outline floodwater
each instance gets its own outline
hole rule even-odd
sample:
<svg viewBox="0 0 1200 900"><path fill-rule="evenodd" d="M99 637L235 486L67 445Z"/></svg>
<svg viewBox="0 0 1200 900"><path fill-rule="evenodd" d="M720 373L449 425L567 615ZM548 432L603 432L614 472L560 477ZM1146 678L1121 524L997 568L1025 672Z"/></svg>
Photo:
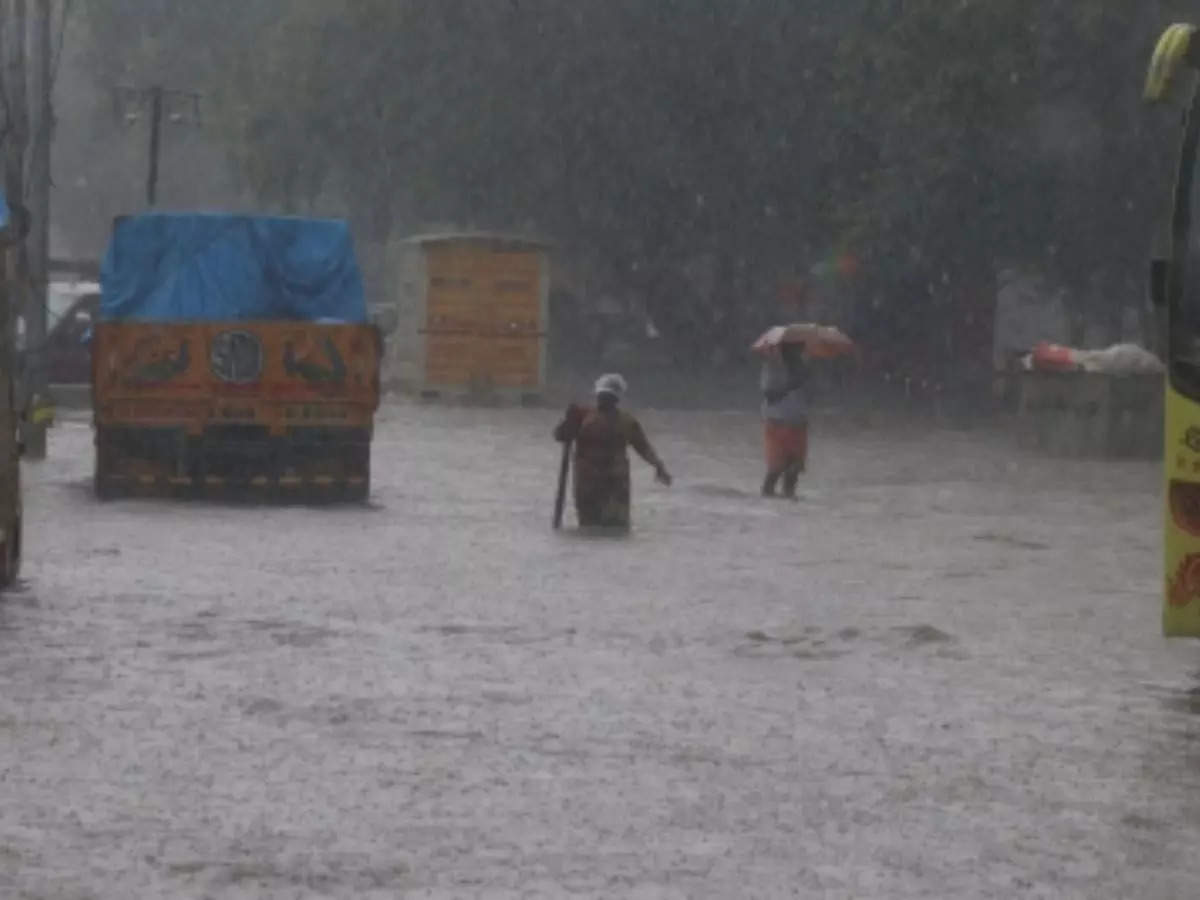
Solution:
<svg viewBox="0 0 1200 900"><path fill-rule="evenodd" d="M637 463L633 537L594 539L549 530L557 457L551 412L397 407L386 409L376 442L373 506L338 510L241 508L158 502L97 503L90 497L91 436L86 422L63 422L52 434L52 459L27 469L28 554L24 586L0 604L0 897L46 900L161 898L909 898L1185 898L1200 892L1200 648L1159 638L1159 490L1156 466L1139 463L1058 463L1022 455L996 436L824 423L815 429L812 467L798 504L758 499L758 424L752 415L646 412L642 418L677 479L664 489Z"/></svg>

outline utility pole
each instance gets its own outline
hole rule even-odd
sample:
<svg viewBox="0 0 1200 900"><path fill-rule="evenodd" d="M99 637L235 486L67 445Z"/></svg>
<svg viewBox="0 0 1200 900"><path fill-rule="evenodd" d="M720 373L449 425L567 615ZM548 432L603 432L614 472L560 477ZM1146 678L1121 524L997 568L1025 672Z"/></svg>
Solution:
<svg viewBox="0 0 1200 900"><path fill-rule="evenodd" d="M155 207L157 198L157 186L159 170L159 158L161 146L161 132L163 108L163 88L156 86L149 90L150 116L150 126L148 164L148 175L146 189L147 203L148 207Z"/></svg>
<svg viewBox="0 0 1200 900"><path fill-rule="evenodd" d="M52 0L34 0L30 88L34 111L29 160L29 202L32 218L28 247L30 284L24 314L26 329L26 354L31 363L27 368L28 391L31 398L46 398L48 391L48 359L46 350L49 261L51 186L51 150L53 130L52 71ZM25 450L27 458L44 459L47 452L47 428L43 422L29 421L26 431ZM31 405L36 405L39 400L33 399Z"/></svg>
<svg viewBox="0 0 1200 900"><path fill-rule="evenodd" d="M5 191L10 210L26 202L25 166L30 135L27 70L28 21L26 0L11 0L4 32L4 85L8 117L4 164ZM27 247L22 243L13 247L8 253L5 287L7 292L6 324L10 334L15 338L18 316L23 321L28 314L30 277ZM26 332L23 347L15 348L9 344L9 368L7 374L13 381L12 395L18 413L29 410L32 396L30 381L30 346ZM19 426L23 442L29 440L31 430L24 420Z"/></svg>
<svg viewBox="0 0 1200 900"><path fill-rule="evenodd" d="M174 90L155 85L148 88L120 87L116 94L118 113L125 124L131 126L140 121L144 112L149 112L148 165L146 184L146 203L150 208L157 206L163 124L198 124L200 95L194 92Z"/></svg>
<svg viewBox="0 0 1200 900"><path fill-rule="evenodd" d="M7 244L0 246L0 392L0 421L10 441L15 439L19 426L16 398L16 357L14 335L16 297L11 278L13 253ZM15 446L10 451L11 460L0 459L0 502L17 503L16 486L19 482L19 464ZM0 160L5 197L5 228L11 224L8 188L8 176L10 169L7 156L12 152L13 132L9 130ZM9 59L12 23L0 17L0 53L5 64ZM7 65L0 64L0 90L7 92L11 71ZM0 456L4 455L4 435L0 435Z"/></svg>
<svg viewBox="0 0 1200 900"><path fill-rule="evenodd" d="M25 0L11 0L11 7L4 33L4 84L8 119L7 126L5 162L5 185L9 202L22 202L24 195L24 156L29 134L26 69L26 46L27 20Z"/></svg>

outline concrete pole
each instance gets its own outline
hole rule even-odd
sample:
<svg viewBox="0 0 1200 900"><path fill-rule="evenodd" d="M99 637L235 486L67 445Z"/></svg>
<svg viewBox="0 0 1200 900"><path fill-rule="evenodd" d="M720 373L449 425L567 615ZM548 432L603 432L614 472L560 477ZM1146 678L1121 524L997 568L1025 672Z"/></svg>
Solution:
<svg viewBox="0 0 1200 900"><path fill-rule="evenodd" d="M148 172L146 194L148 207L153 208L157 201L157 188L159 176L159 163L161 148L161 134L163 113L164 91L160 85L150 88L150 126L148 160L149 167Z"/></svg>
<svg viewBox="0 0 1200 900"><path fill-rule="evenodd" d="M50 221L51 151L53 127L52 76L52 0L33 0L33 29L31 47L30 83L34 126L32 130L29 163L29 192L32 221L28 243L30 283L25 314L27 351L31 362L27 372L30 393L44 399L48 392L48 355L46 351ZM47 430L44 424L30 423L26 437L26 457L33 459L45 458L47 450Z"/></svg>
<svg viewBox="0 0 1200 900"><path fill-rule="evenodd" d="M4 157L6 195L11 208L27 204L25 164L30 138L27 69L28 21L26 0L9 0L4 37L4 87L9 118ZM29 269L26 245L19 243L10 250L6 285L8 289L10 325L15 323L16 316L24 317L28 313ZM27 410L31 396L30 374L32 357L26 330L23 354L15 354L10 372L15 381L14 399L19 412ZM22 422L21 430L22 440L28 442L29 430Z"/></svg>

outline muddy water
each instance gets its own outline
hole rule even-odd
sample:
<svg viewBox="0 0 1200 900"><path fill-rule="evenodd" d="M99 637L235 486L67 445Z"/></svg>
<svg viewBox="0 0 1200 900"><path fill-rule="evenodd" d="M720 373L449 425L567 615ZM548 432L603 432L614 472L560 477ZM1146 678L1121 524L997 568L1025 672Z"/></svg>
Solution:
<svg viewBox="0 0 1200 900"><path fill-rule="evenodd" d="M800 504L760 501L757 426L752 416L649 412L643 418L678 480L669 491L638 470L632 538L592 540L548 530L556 463L547 414L389 408L376 443L374 506L355 510L247 509L160 503L97 504L89 497L90 433L82 422L55 429L51 461L28 470L29 556L24 587L0 605L0 896L37 898L580 897L614 898L1192 897L1200 883L1200 650L1158 637L1158 484L1154 467L1138 464L1059 464L1018 455L994 437L821 426Z"/></svg>

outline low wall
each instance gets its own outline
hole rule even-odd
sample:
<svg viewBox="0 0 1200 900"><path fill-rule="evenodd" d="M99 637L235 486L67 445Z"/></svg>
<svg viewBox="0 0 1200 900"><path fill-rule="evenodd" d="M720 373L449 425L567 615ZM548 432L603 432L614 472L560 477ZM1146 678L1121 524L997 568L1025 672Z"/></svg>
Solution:
<svg viewBox="0 0 1200 900"><path fill-rule="evenodd" d="M1019 393L1016 426L1021 445L1057 456L1068 457L1103 457L1156 458L1162 455L1164 376L1158 375L1115 376L1084 373L1060 373L1028 372L1018 377Z"/></svg>

